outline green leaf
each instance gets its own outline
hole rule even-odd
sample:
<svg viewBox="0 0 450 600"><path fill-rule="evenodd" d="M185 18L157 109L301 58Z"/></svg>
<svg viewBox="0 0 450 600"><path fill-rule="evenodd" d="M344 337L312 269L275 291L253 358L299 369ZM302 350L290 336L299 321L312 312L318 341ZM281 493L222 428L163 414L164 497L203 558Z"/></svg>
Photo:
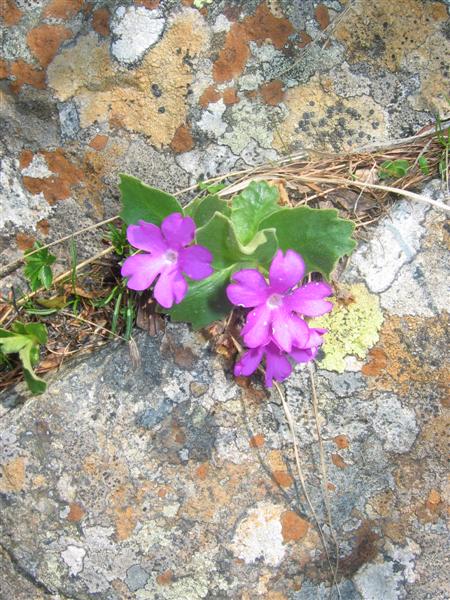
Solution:
<svg viewBox="0 0 450 600"><path fill-rule="evenodd" d="M404 159L398 159L393 161L387 161L383 162L380 166L379 177L381 179L395 178L399 178L404 177L407 173L410 166L408 161Z"/></svg>
<svg viewBox="0 0 450 600"><path fill-rule="evenodd" d="M33 357L33 347L27 344L19 353L19 357L22 363L24 375L25 380L30 391L34 394L38 394L43 393L46 389L47 385L45 381L41 378L37 376L33 369L32 361L35 356L35 353Z"/></svg>
<svg viewBox="0 0 450 600"><path fill-rule="evenodd" d="M418 164L421 171L424 175L429 175L430 171L427 158L424 156L420 156L418 160Z"/></svg>
<svg viewBox="0 0 450 600"><path fill-rule="evenodd" d="M209 195L201 198L197 198L185 207L185 214L193 218L197 227L201 227L207 223L212 218L216 212L218 212L226 216L230 216L231 212L227 202L214 195Z"/></svg>
<svg viewBox="0 0 450 600"><path fill-rule="evenodd" d="M0 328L0 347L2 352L6 354L18 353L22 364L25 380L30 390L34 394L38 394L44 392L46 388L46 382L35 374L33 368L37 363L39 359L39 345L47 343L47 329L43 324L37 323L31 323L25 324L18 322L14 322L11 327L11 331Z"/></svg>
<svg viewBox="0 0 450 600"><path fill-rule="evenodd" d="M109 223L108 226L109 231L106 237L107 237L113 246L116 254L122 257L125 253L125 250L128 244L127 242L126 233L127 228L125 224L122 224L120 228L113 225L114 224Z"/></svg>
<svg viewBox="0 0 450 600"><path fill-rule="evenodd" d="M121 181L119 186L121 193L122 210L120 216L127 225L134 224L141 220L149 222L159 226L166 216L176 212L183 213L181 206L175 197L159 189L150 187L135 177L124 174L120 174Z"/></svg>
<svg viewBox="0 0 450 600"><path fill-rule="evenodd" d="M301 254L306 263L308 272L319 272L328 278L333 270L338 259L349 254L354 250L356 243L351 237L355 225L350 221L339 218L337 210L331 209L312 209L308 207L291 208L283 209L267 218L261 223L261 227L268 228L275 228L279 246L284 251L291 249Z"/></svg>
<svg viewBox="0 0 450 600"><path fill-rule="evenodd" d="M263 181L259 182L254 181L249 184L247 188L238 195L233 198L231 220L233 224L238 238L243 244L247 244L255 235L262 220L280 209L278 202L279 194L277 188Z"/></svg>
<svg viewBox="0 0 450 600"><path fill-rule="evenodd" d="M212 252L214 259L212 264L215 269L223 269L238 263L246 262L264 266L268 264L275 253L278 245L274 229L266 229L259 231L249 244L245 245L241 244L237 238L233 225L230 219L219 213L215 213L211 220L205 225L197 230L196 240L198 244L205 246Z"/></svg>
<svg viewBox="0 0 450 600"><path fill-rule="evenodd" d="M214 184L209 184L205 182L199 182L197 187L201 190L205 190L210 194L216 194L223 189L227 187L227 184L222 183Z"/></svg>
<svg viewBox="0 0 450 600"><path fill-rule="evenodd" d="M52 255L47 248L40 249L42 245L38 242L36 242L33 249L25 252L25 264L24 273L29 282L32 291L35 291L42 286L47 289L51 286L53 278L51 266L56 260L56 256Z"/></svg>
<svg viewBox="0 0 450 600"><path fill-rule="evenodd" d="M176 305L171 309L167 311L173 321L180 322L191 322L194 329L199 329L206 326L215 321L223 318L231 309L231 305L228 300L226 295L225 290L230 278L231 273L236 270L236 266L231 266L225 269L217 271L209 277L200 281L190 281L188 293L182 302Z"/></svg>
<svg viewBox="0 0 450 600"><path fill-rule="evenodd" d="M45 266L42 266L39 272L39 277L43 285L46 289L50 289L53 279L52 271L51 268L47 265L43 265Z"/></svg>

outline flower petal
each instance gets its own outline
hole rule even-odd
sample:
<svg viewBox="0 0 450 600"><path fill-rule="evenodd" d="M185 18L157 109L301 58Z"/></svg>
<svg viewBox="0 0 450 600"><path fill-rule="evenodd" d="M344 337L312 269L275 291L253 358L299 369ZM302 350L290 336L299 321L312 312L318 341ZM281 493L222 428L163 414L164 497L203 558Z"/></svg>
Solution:
<svg viewBox="0 0 450 600"><path fill-rule="evenodd" d="M287 297L285 301L290 309L304 315L312 317L320 316L332 310L333 304L323 299L333 294L331 286L324 282L311 282L294 291L291 295Z"/></svg>
<svg viewBox="0 0 450 600"><path fill-rule="evenodd" d="M283 257L282 250L278 250L272 261L269 273L270 287L277 292L285 292L301 281L305 273L305 264L303 258L297 253L292 250L288 249Z"/></svg>
<svg viewBox="0 0 450 600"><path fill-rule="evenodd" d="M307 362L315 358L320 347L324 341L322 336L328 331L326 329L318 328L309 328L309 339L305 347L297 347L293 346L290 355L295 361L300 363Z"/></svg>
<svg viewBox="0 0 450 600"><path fill-rule="evenodd" d="M257 307L250 312L247 317L246 323L242 329L241 334L247 347L252 348L264 345L269 341L270 337L271 315L270 309L264 304Z"/></svg>
<svg viewBox="0 0 450 600"><path fill-rule="evenodd" d="M282 381L288 377L292 371L292 367L283 352L282 352L272 343L265 348L266 360L266 376L265 381L266 387L272 387L273 380Z"/></svg>
<svg viewBox="0 0 450 600"><path fill-rule="evenodd" d="M262 359L264 349L263 345L249 350L243 354L237 363L235 364L234 373L235 376L239 376L241 375L248 376L255 372L259 365Z"/></svg>
<svg viewBox="0 0 450 600"><path fill-rule="evenodd" d="M171 308L174 303L177 304L181 302L187 293L188 285L177 267L175 268L166 268L161 274L154 288L154 296L160 305L166 308Z"/></svg>
<svg viewBox="0 0 450 600"><path fill-rule="evenodd" d="M131 289L138 291L142 291L150 287L156 277L164 268L165 263L159 256L155 256L148 254L136 254L136 255L128 257L123 264L121 270L121 275L124 277L128 277L127 286Z"/></svg>
<svg viewBox="0 0 450 600"><path fill-rule="evenodd" d="M280 308L272 313L273 317L272 330L271 329L272 337L281 349L287 352L290 352L293 344L302 347L308 342L309 336L309 329L306 323L298 317L290 313L284 308Z"/></svg>
<svg viewBox="0 0 450 600"><path fill-rule="evenodd" d="M202 245L194 245L179 251L179 269L192 279L196 280L200 280L210 276L213 272L211 264L213 257L210 251Z"/></svg>
<svg viewBox="0 0 450 600"><path fill-rule="evenodd" d="M195 234L195 223L191 217L185 217L177 212L168 216L162 221L161 228L162 232L170 247L177 249L188 245L193 241Z"/></svg>
<svg viewBox="0 0 450 600"><path fill-rule="evenodd" d="M249 307L254 307L264 303L268 295L268 286L263 276L259 271L252 269L244 269L233 274L232 279L235 283L230 284L227 288L227 295L230 302L238 306Z"/></svg>
<svg viewBox="0 0 450 600"><path fill-rule="evenodd" d="M309 348L303 349L293 347L289 355L298 363L305 363L310 361L314 359L318 351L318 347L314 349Z"/></svg>
<svg viewBox="0 0 450 600"><path fill-rule="evenodd" d="M156 255L162 253L167 249L167 245L163 239L160 228L153 224L140 220L137 225L130 225L127 229L127 238L129 243L134 247L151 253Z"/></svg>

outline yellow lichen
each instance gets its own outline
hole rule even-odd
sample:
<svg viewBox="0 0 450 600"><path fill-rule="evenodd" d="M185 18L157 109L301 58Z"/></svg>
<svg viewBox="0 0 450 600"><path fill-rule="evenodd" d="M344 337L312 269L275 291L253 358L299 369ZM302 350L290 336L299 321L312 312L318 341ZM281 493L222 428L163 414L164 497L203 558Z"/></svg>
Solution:
<svg viewBox="0 0 450 600"><path fill-rule="evenodd" d="M349 292L350 302L336 303L331 313L311 321L311 326L327 328L328 332L325 336L325 341L322 347L325 355L319 363L320 368L340 372L344 372L346 365L345 360L346 356L354 356L360 359L365 358L369 350L379 339L378 333L383 321L383 317L378 297L370 293L362 283L351 286Z"/></svg>
<svg viewBox="0 0 450 600"><path fill-rule="evenodd" d="M361 144L361 139L354 134L367 128L367 123L374 123L375 127L369 129L372 138L384 139L386 135L386 122L384 114L380 107L373 99L366 95L348 99L339 97L333 90L332 81L325 77L314 76L308 83L288 90L285 95L284 102L289 110L280 128L280 135L274 139L274 146L281 151L295 143L301 143L307 146L311 140L311 134L315 139L315 149L331 150L337 145L344 148L350 148L352 144ZM302 127L298 124L303 121Z"/></svg>
<svg viewBox="0 0 450 600"><path fill-rule="evenodd" d="M98 42L96 35L92 33L81 38L75 46L67 49L54 59L48 70L48 81L59 101L74 98L79 109L80 123L83 128L97 122L109 121L112 125L147 135L157 148L170 144L178 127L185 123L187 111L186 97L189 85L193 80L192 68L185 59L199 54L207 45L208 33L202 16L195 10L183 10L174 20L161 41L148 51L140 66L132 71L112 64L107 42Z"/></svg>

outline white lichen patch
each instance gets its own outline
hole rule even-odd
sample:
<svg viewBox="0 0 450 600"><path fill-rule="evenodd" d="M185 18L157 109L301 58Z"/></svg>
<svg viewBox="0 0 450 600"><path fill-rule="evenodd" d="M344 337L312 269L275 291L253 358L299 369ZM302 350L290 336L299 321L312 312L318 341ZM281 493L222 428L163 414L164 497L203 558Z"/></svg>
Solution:
<svg viewBox="0 0 450 600"><path fill-rule="evenodd" d="M176 161L180 167L192 176L190 180L196 181L201 177L208 178L216 175L219 173L224 173L232 169L239 158L232 153L227 146L212 144L203 151L195 149L191 151L181 154L176 157Z"/></svg>
<svg viewBox="0 0 450 600"><path fill-rule="evenodd" d="M209 591L213 588L221 592L225 592L229 589L229 585L223 576L215 570L215 565L211 552L203 552L194 554L191 561L186 564L180 565L180 571L179 575L170 585L160 586L156 580L156 575L152 575L150 580L145 587L136 592L136 600L153 600L156 596L162 600L199 600L208 597Z"/></svg>
<svg viewBox="0 0 450 600"><path fill-rule="evenodd" d="M74 576L78 575L82 571L83 567L83 561L86 554L86 550L84 548L72 545L69 545L61 554L62 558L69 568L69 575Z"/></svg>
<svg viewBox="0 0 450 600"><path fill-rule="evenodd" d="M403 406L396 396L392 395L384 395L376 399L377 407L372 421L372 425L377 435L383 442L385 450L397 453L404 453L410 450L417 436L419 430L417 424L414 411L412 409Z"/></svg>
<svg viewBox="0 0 450 600"><path fill-rule="evenodd" d="M51 208L45 199L42 193L35 195L30 194L24 190L17 175L18 167L18 161L6 157L1 160L0 177L0 195L2 203L0 213L0 230L4 229L8 223L13 223L18 227L34 229L37 222L46 217L51 213Z"/></svg>
<svg viewBox="0 0 450 600"><path fill-rule="evenodd" d="M126 64L131 64L142 58L145 52L158 41L164 29L165 21L160 10L148 10L141 6L139 7L131 6L126 9L123 6L118 8L111 24L112 33L115 37L111 47L112 55L120 62Z"/></svg>
<svg viewBox="0 0 450 600"><path fill-rule="evenodd" d="M226 109L226 107L222 99L209 105L208 109L204 111L197 125L203 131L216 138L225 133L228 125L221 119Z"/></svg>
<svg viewBox="0 0 450 600"><path fill-rule="evenodd" d="M356 250L351 259L351 265L346 277L362 277L373 294L383 292L389 288L395 280L401 268L415 257L420 247L420 241L425 231L423 224L428 207L424 204L400 201L377 228L376 233L370 242L363 244Z"/></svg>
<svg viewBox="0 0 450 600"><path fill-rule="evenodd" d="M273 131L271 126L279 113L280 109L276 107L272 107L260 106L256 111L254 104L247 99L242 99L239 103L230 107L230 121L234 127L232 131L227 131L222 137L220 141L230 147L233 153L239 155L248 145L253 140L260 146L264 148L271 148L273 139ZM222 168L221 172L225 172Z"/></svg>
<svg viewBox="0 0 450 600"><path fill-rule="evenodd" d="M22 176L28 176L34 178L48 178L54 174L49 170L46 160L41 154L35 154L31 162L22 172Z"/></svg>
<svg viewBox="0 0 450 600"><path fill-rule="evenodd" d="M247 515L238 525L231 547L233 554L247 563L253 563L260 559L266 564L270 566L278 566L284 558L286 547L283 542L282 527L280 518L284 508L278 505L263 502L258 504L255 508L249 510Z"/></svg>

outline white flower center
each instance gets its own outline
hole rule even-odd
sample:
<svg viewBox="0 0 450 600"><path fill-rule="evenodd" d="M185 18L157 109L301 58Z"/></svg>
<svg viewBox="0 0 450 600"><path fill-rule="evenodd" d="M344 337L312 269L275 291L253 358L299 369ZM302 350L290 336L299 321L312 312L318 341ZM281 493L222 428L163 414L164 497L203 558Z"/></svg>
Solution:
<svg viewBox="0 0 450 600"><path fill-rule="evenodd" d="M176 263L178 258L178 252L175 251L170 249L165 252L164 258L167 263L172 264Z"/></svg>
<svg viewBox="0 0 450 600"><path fill-rule="evenodd" d="M281 294L274 293L268 298L267 303L267 304L271 309L280 307L282 305L283 301L283 295Z"/></svg>

